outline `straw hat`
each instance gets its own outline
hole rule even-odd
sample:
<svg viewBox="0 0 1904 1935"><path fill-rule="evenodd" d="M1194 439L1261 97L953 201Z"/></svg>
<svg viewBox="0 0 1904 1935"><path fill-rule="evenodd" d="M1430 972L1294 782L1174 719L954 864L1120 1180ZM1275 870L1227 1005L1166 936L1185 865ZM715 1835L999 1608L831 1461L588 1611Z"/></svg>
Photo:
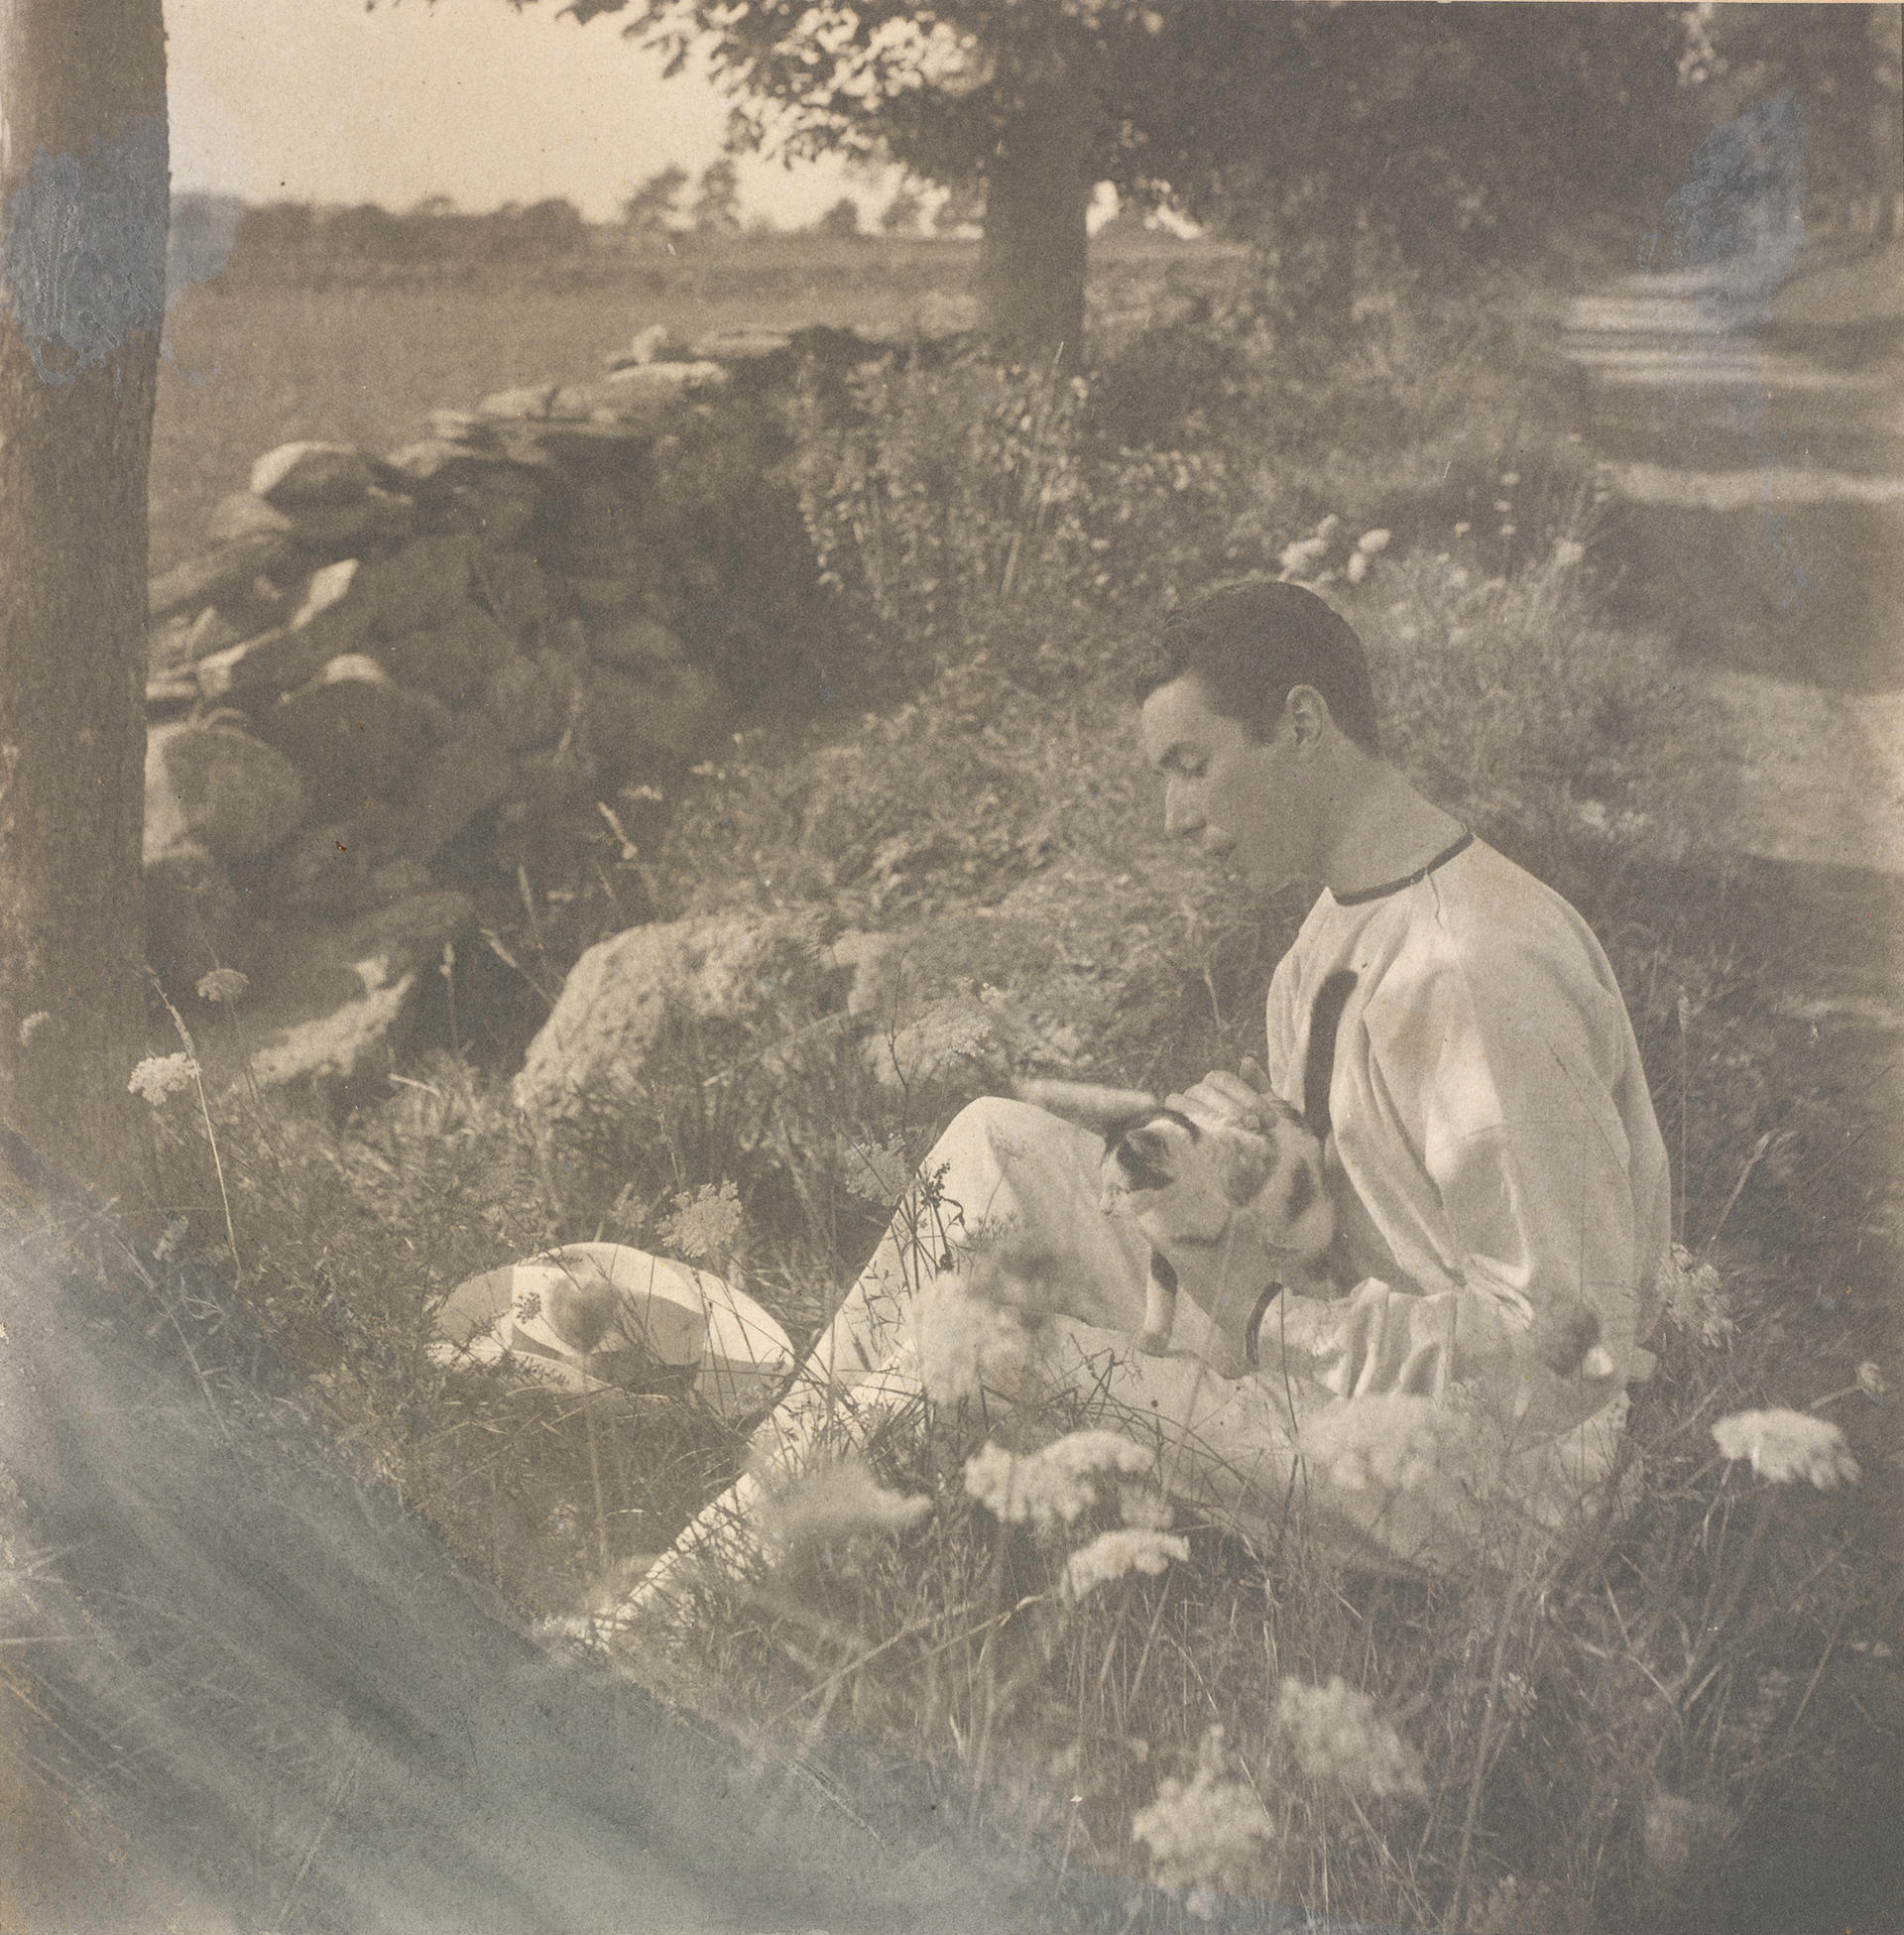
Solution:
<svg viewBox="0 0 1904 1935"><path fill-rule="evenodd" d="M530 1378L575 1391L691 1393L725 1418L740 1418L771 1403L794 1368L793 1350L784 1331L756 1301L706 1271L624 1245L572 1244L469 1278L452 1290L434 1315L430 1358L450 1368L507 1362Z"/></svg>

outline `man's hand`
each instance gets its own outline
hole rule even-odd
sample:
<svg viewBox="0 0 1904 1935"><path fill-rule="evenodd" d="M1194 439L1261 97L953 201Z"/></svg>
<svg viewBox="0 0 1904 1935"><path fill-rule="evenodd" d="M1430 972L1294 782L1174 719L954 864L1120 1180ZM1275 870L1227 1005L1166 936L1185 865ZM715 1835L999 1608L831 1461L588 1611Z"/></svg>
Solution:
<svg viewBox="0 0 1904 1935"><path fill-rule="evenodd" d="M1164 1105L1200 1123L1259 1130L1264 1124L1263 1100L1271 1094L1268 1078L1254 1057L1245 1057L1238 1074L1216 1069L1187 1091L1166 1097Z"/></svg>

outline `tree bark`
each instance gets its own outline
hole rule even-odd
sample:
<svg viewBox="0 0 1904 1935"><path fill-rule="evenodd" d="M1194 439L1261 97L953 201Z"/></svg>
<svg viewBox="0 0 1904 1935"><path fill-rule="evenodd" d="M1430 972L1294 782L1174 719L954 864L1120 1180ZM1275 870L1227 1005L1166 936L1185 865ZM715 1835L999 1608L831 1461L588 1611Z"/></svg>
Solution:
<svg viewBox="0 0 1904 1935"><path fill-rule="evenodd" d="M986 167L986 206L979 272L982 328L995 349L1012 362L1039 368L1075 368L1082 350L1087 240L1086 215L1092 192L1093 101L1076 58L1048 49L1039 60L1024 62L1019 101L1002 131Z"/></svg>
<svg viewBox="0 0 1904 1935"><path fill-rule="evenodd" d="M127 1077L142 1051L144 1004L142 869L148 472L164 290L169 185L162 0L0 0L0 1119L55 1162L113 1194L135 1185L142 1142Z"/></svg>

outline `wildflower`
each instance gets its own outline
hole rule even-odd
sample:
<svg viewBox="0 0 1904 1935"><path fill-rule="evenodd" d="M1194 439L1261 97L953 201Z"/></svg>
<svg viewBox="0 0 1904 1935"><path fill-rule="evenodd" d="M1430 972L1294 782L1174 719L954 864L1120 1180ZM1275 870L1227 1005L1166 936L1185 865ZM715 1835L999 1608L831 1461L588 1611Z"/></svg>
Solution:
<svg viewBox="0 0 1904 1935"><path fill-rule="evenodd" d="M1466 536L1472 527L1470 521L1457 522L1454 528L1454 534L1457 539Z"/></svg>
<svg viewBox="0 0 1904 1935"><path fill-rule="evenodd" d="M1391 534L1387 529L1375 528L1365 533L1358 542L1357 549L1361 553L1371 556L1383 550L1391 541Z"/></svg>
<svg viewBox="0 0 1904 1935"><path fill-rule="evenodd" d="M1279 569L1287 573L1298 573L1325 554L1329 547L1328 539L1312 537L1286 545L1278 556Z"/></svg>
<svg viewBox="0 0 1904 1935"><path fill-rule="evenodd" d="M1559 569L1570 569L1578 565L1585 559L1586 547L1581 542L1571 539L1562 539L1556 543L1553 561Z"/></svg>
<svg viewBox="0 0 1904 1935"><path fill-rule="evenodd" d="M889 1206L904 1193L911 1181L913 1172L904 1152L902 1138L893 1132L881 1145L849 1144L844 1152L845 1182L849 1192L862 1199L883 1206Z"/></svg>
<svg viewBox="0 0 1904 1935"><path fill-rule="evenodd" d="M1121 1485L1119 1489L1120 1515L1127 1526L1141 1527L1157 1531L1168 1530L1173 1520L1173 1512L1169 1501L1161 1492L1146 1486Z"/></svg>
<svg viewBox="0 0 1904 1935"><path fill-rule="evenodd" d="M1028 1523L1041 1530L1073 1523L1097 1497L1094 1481L1100 1473L1140 1475L1148 1471L1152 1458L1140 1445L1107 1430L1088 1430L1070 1433L1035 1453L1019 1457L995 1444L987 1444L964 1467L967 1493L1003 1522Z"/></svg>
<svg viewBox="0 0 1904 1935"><path fill-rule="evenodd" d="M200 998L213 1004L234 1004L245 996L250 986L249 978L239 970L221 967L208 972L196 984L196 991Z"/></svg>
<svg viewBox="0 0 1904 1935"><path fill-rule="evenodd" d="M662 1223L660 1232L663 1242L693 1261L728 1253L740 1231L743 1215L734 1182L724 1180L717 1191L712 1184L703 1184L697 1193L675 1192L673 1211Z"/></svg>
<svg viewBox="0 0 1904 1935"><path fill-rule="evenodd" d="M1153 1576L1160 1575L1171 1560L1185 1561L1190 1556L1187 1541L1181 1536L1147 1528L1125 1526L1104 1532L1071 1554L1065 1567L1064 1584L1067 1595L1080 1601L1096 1588L1137 1571Z"/></svg>
<svg viewBox="0 0 1904 1935"><path fill-rule="evenodd" d="M129 1091L140 1096L155 1109L161 1108L169 1096L191 1086L197 1075L197 1065L190 1055L181 1051L161 1057L148 1057L135 1066L128 1085Z"/></svg>
<svg viewBox="0 0 1904 1935"><path fill-rule="evenodd" d="M1310 1777L1379 1797L1402 1795L1425 1799L1427 1790L1421 1754L1399 1735L1368 1695L1348 1686L1340 1676L1332 1675L1326 1686L1318 1687L1288 1676L1282 1680L1273 1717L1274 1727L1287 1739L1299 1768Z"/></svg>
<svg viewBox="0 0 1904 1935"><path fill-rule="evenodd" d="M1258 1798L1244 1781L1229 1773L1222 1727L1208 1729L1198 1753L1198 1767L1189 1781L1169 1778L1160 1781L1155 1801L1131 1817L1132 1837L1149 1848L1154 1880L1164 1888L1190 1891L1192 1910L1206 1918L1214 1908L1212 1889L1240 1895L1254 1890L1260 1866L1273 1849L1274 1826Z"/></svg>
<svg viewBox="0 0 1904 1935"><path fill-rule="evenodd" d="M1871 1397L1881 1397L1888 1392L1889 1387L1880 1367L1873 1361L1864 1361L1857 1366L1855 1378L1857 1386Z"/></svg>
<svg viewBox="0 0 1904 1935"><path fill-rule="evenodd" d="M862 1460L849 1458L814 1467L770 1496L763 1511L770 1541L784 1555L857 1536L886 1536L911 1529L929 1513L932 1502L928 1496L902 1494L883 1487Z"/></svg>
<svg viewBox="0 0 1904 1935"><path fill-rule="evenodd" d="M979 1397L987 1391L1013 1396L1035 1367L1035 1342L1031 1331L1016 1311L971 1295L957 1276L948 1271L928 1284L914 1302L911 1333L921 1382L930 1396L946 1404Z"/></svg>
<svg viewBox="0 0 1904 1935"><path fill-rule="evenodd" d="M1516 534L1517 528L1513 522L1503 522L1498 529L1498 537L1507 538Z"/></svg>
<svg viewBox="0 0 1904 1935"><path fill-rule="evenodd" d="M1351 1399L1318 1410L1303 1421L1302 1447L1305 1458L1341 1490L1355 1492L1374 1487L1391 1492L1415 1492L1432 1479L1451 1421L1430 1399L1416 1395L1396 1394Z"/></svg>
<svg viewBox="0 0 1904 1935"><path fill-rule="evenodd" d="M1368 556L1359 549L1349 559L1346 566L1345 575L1350 583L1360 583L1366 575L1368 567Z"/></svg>
<svg viewBox="0 0 1904 1935"><path fill-rule="evenodd" d="M1683 1246L1674 1245L1665 1271L1665 1300L1667 1313L1680 1329L1689 1334L1697 1333L1705 1344L1715 1348L1725 1343L1735 1329L1717 1270L1709 1263L1698 1263Z"/></svg>
<svg viewBox="0 0 1904 1935"><path fill-rule="evenodd" d="M1856 1482L1861 1474L1839 1426L1825 1419L1780 1406L1730 1414L1716 1421L1711 1430L1723 1456L1731 1461L1749 1460L1754 1473L1776 1484L1805 1480L1821 1491L1835 1489L1842 1481Z"/></svg>

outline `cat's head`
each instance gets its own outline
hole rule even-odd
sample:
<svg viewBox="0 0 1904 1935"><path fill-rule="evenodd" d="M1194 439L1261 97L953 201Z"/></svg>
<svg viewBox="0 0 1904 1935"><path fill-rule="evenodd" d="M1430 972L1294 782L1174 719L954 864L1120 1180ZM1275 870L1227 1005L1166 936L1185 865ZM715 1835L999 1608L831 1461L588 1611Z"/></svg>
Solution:
<svg viewBox="0 0 1904 1935"><path fill-rule="evenodd" d="M1219 1242L1239 1215L1248 1219L1253 1236L1263 1246L1313 1263L1325 1255L1335 1235L1334 1210L1323 1184L1321 1147L1296 1110L1274 1097L1263 1097L1259 1128L1249 1129L1238 1123L1198 1121L1175 1109L1161 1108L1124 1130L1108 1146L1101 1169L1102 1203L1107 1212L1124 1203L1158 1244Z"/></svg>

